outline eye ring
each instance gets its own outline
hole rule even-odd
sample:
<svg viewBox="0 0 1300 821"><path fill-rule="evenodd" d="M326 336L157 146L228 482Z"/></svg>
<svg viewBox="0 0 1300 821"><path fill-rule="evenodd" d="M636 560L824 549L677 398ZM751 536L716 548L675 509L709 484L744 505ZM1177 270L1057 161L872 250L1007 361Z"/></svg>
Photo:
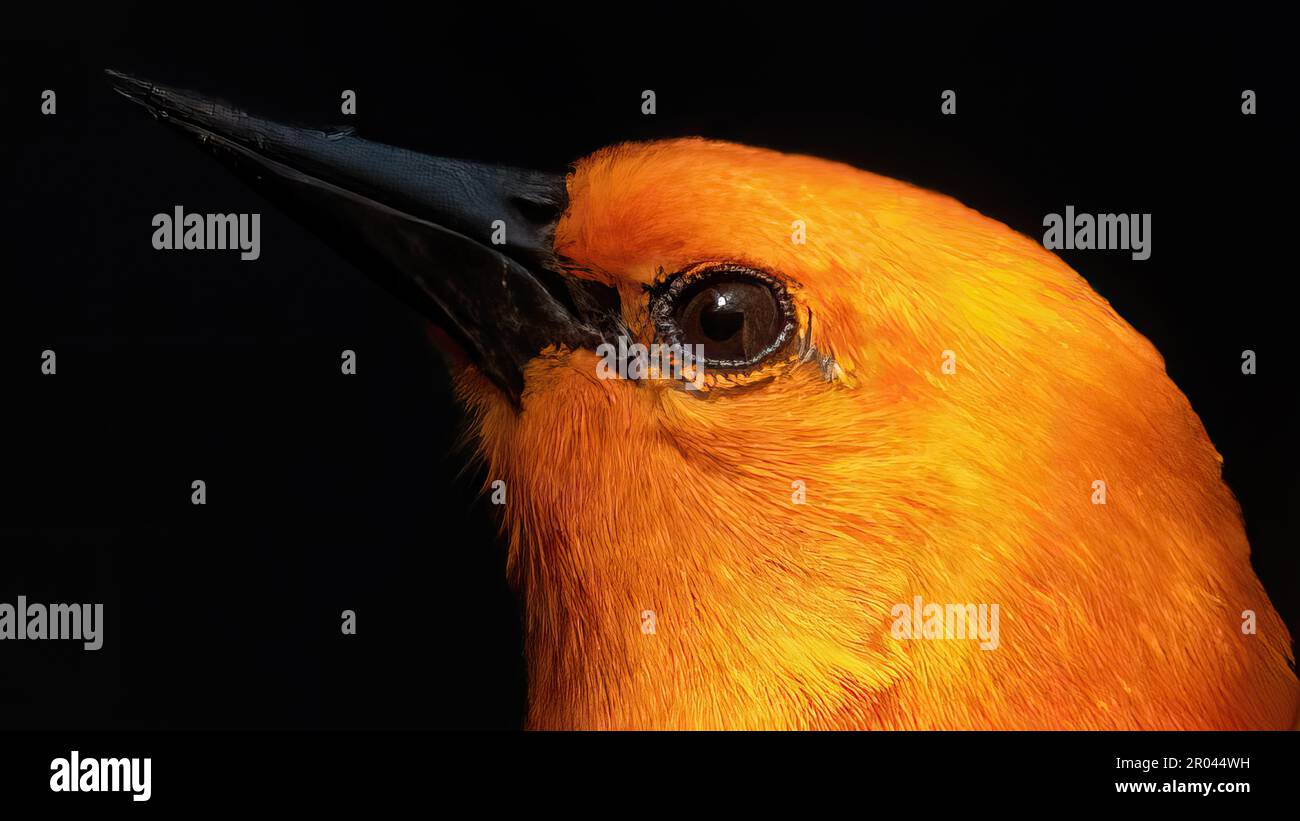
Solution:
<svg viewBox="0 0 1300 821"><path fill-rule="evenodd" d="M667 344L698 344L703 327L683 327L683 321L693 326L706 315L700 312L713 310L711 305L700 306L700 299L707 294L711 297L719 294L717 305L724 308L728 289L740 304L738 312L722 315L726 324L718 333L732 332L730 345L724 344L722 355L710 355L706 346L702 364L706 367L734 371L752 370L787 346L795 336L797 322L794 302L783 282L767 272L737 263L703 263L669 276L651 289L650 312L657 336ZM746 328L745 307L749 307L760 327Z"/></svg>

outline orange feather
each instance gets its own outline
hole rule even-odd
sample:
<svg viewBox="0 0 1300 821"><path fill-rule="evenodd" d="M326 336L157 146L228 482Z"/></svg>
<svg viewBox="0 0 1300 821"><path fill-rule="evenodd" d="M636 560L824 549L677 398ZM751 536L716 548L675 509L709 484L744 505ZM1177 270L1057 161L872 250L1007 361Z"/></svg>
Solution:
<svg viewBox="0 0 1300 821"><path fill-rule="evenodd" d="M716 375L699 396L668 383L597 379L593 352L549 349L530 363L520 413L469 366L457 378L489 480L506 479L510 577L525 595L530 726L538 728L866 728L1241 729L1291 727L1300 691L1291 668L1291 638L1252 571L1239 507L1220 477L1221 458L1155 349L1060 259L1035 242L945 196L836 163L725 143L686 139L608 148L578 163L569 179L570 207L556 230L555 249L576 274L618 286L625 320L641 342L652 342L645 287L664 272L707 261L739 261L782 277L819 354L833 356L833 369L787 359L741 381ZM918 595L928 602L997 603L1002 613L998 648L960 640L902 641L891 636L891 608ZM795 220L806 223L806 245L790 239ZM1242 632L1246 610L1257 613L1257 633ZM1092 503L1097 480L1106 482L1106 505ZM806 505L791 500L795 481L806 486ZM941 371L945 350L955 356L955 374ZM646 610L656 614L655 632L641 630Z"/></svg>

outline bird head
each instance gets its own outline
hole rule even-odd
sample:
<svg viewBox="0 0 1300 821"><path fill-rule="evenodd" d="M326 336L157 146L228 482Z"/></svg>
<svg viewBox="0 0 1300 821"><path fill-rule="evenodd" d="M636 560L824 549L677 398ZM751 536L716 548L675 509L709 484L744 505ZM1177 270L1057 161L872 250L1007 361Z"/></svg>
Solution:
<svg viewBox="0 0 1300 821"><path fill-rule="evenodd" d="M555 176L427 157L362 141L351 134L282 127L184 92L116 75L118 90L189 132L434 321L454 355L456 386L490 487L499 489L510 577L524 595L532 727L1269 727L1294 715L1297 682L1288 667L1289 637L1251 571L1238 507L1220 478L1220 459L1187 400L1166 376L1159 353L1061 260L1031 240L945 196L831 161L697 138L619 145L596 152ZM899 606L918 602L998 605L1001 635L991 641L899 639ZM1259 612L1259 634L1242 635L1241 612ZM1251 695L1226 704L1219 694L1236 686Z"/></svg>
<svg viewBox="0 0 1300 821"><path fill-rule="evenodd" d="M508 407L472 369L458 380L492 477L506 480L512 575L527 593L534 720L565 727L576 714L595 726L1121 726L1137 720L1170 727L1179 713L1207 720L1197 697L1115 694L1114 680L1145 681L1139 669L1176 644L1189 660L1238 629L1240 611L1260 599L1235 503L1219 477L1220 459L1157 352L1070 268L1041 245L947 197L827 160L697 139L614 146L577 162L567 180L568 206L555 230L554 249L570 274L617 290L621 323L635 342L701 344L703 379L601 379L601 357L588 348L547 350L526 366L522 411ZM999 603L1005 643L897 641L891 630L897 606L919 596L926 602ZM1285 626L1271 622L1276 643L1233 640L1245 657L1269 657L1280 716L1294 706L1294 678L1287 684ZM1071 686L1029 697L1024 670ZM1216 601L1188 634L1186 594ZM1135 639L1132 656L1117 662L1107 652L1117 633ZM1123 620L1153 627L1146 638L1134 637ZM1017 697L1036 707L1011 716Z"/></svg>

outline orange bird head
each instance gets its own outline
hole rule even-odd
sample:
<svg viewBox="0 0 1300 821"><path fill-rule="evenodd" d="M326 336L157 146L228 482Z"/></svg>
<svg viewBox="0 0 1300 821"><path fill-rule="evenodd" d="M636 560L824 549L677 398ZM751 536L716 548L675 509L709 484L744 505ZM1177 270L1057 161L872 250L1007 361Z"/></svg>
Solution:
<svg viewBox="0 0 1300 821"><path fill-rule="evenodd" d="M601 379L593 350L547 349L527 365L521 410L514 409L471 368L459 380L491 478L505 479L511 577L526 595L531 722L540 727L1229 728L1287 726L1298 702L1288 634L1251 569L1239 508L1220 476L1221 459L1157 352L1070 268L1041 245L944 196L836 163L719 142L688 139L608 148L579 162L568 179L569 202L553 244L570 273L615 287L626 327L639 343L684 339L706 346L701 391L670 379ZM999 641L899 639L894 625L919 595L923 603L999 605ZM776 351L742 368L709 368L714 345L733 359L759 351L787 319L794 327ZM718 297L752 305L729 323Z"/></svg>
<svg viewBox="0 0 1300 821"><path fill-rule="evenodd" d="M117 75L118 88L223 155L425 313L466 353L455 378L510 545L508 572L525 599L530 727L552 728L1278 728L1293 722L1298 694L1287 631L1252 571L1239 508L1220 476L1221 458L1157 352L1069 267L1039 244L947 197L830 161L695 138L614 146L579 161L564 179L429 158L353 138L278 126L189 94Z"/></svg>

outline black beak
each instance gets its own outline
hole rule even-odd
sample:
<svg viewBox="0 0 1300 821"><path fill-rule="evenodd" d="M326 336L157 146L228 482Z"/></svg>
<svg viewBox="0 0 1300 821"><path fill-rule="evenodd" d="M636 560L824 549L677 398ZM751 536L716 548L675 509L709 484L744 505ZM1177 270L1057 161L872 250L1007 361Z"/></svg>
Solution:
<svg viewBox="0 0 1300 821"><path fill-rule="evenodd" d="M523 366L549 345L591 349L616 335L620 323L616 290L602 284L565 275L551 250L555 227L568 202L564 176L429 156L360 139L349 129L315 130L285 125L252 116L225 103L108 70L114 89L158 118L181 129L221 159L254 188L336 248L418 312L437 323L472 355L478 367L518 405L524 385Z"/></svg>

